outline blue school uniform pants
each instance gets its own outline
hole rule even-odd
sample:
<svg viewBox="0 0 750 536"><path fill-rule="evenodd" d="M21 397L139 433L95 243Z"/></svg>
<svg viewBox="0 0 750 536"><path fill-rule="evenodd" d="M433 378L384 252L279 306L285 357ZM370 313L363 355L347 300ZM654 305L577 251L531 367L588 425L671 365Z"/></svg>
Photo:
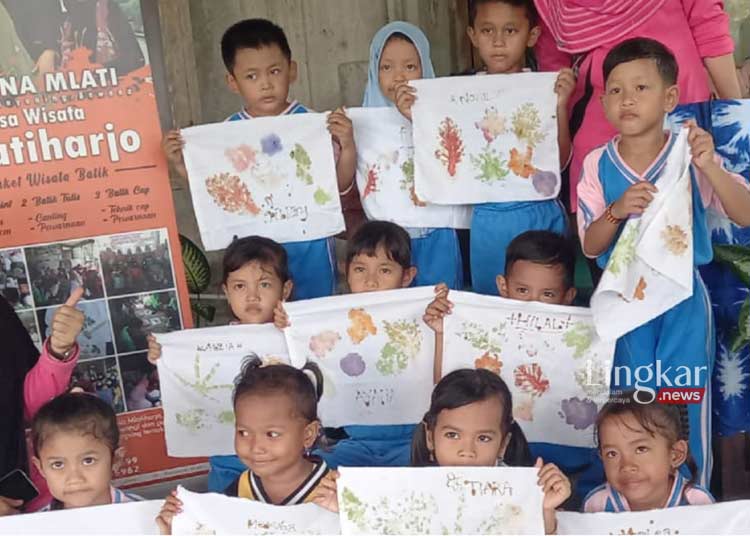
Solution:
<svg viewBox="0 0 750 536"><path fill-rule="evenodd" d="M451 289L459 290L463 288L463 263L457 235L455 229L443 228L433 229L407 229L411 237L412 263L418 270L412 286L433 286L439 283L444 283Z"/></svg>
<svg viewBox="0 0 750 536"><path fill-rule="evenodd" d="M329 466L334 469L340 466L359 467L363 466L382 467L390 466L397 467L405 467L410 465L411 442L416 425L391 425L389 426L348 426L344 428L349 438L340 441L330 448L317 449L312 453L324 459Z"/></svg>
<svg viewBox="0 0 750 536"><path fill-rule="evenodd" d="M334 238L324 238L318 240L295 242L290 242L282 244L287 252L289 270L294 285L291 297L295 300L310 299L320 297L330 296L335 292L337 274L335 257Z"/></svg>

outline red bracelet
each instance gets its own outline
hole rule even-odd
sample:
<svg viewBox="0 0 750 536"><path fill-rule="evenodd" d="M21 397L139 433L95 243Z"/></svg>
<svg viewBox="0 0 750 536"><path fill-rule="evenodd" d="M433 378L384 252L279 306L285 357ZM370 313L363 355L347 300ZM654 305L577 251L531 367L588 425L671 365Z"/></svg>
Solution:
<svg viewBox="0 0 750 536"><path fill-rule="evenodd" d="M606 221L614 225L619 225L623 220L614 216L612 212L612 208L615 203L610 203L607 207L604 214Z"/></svg>

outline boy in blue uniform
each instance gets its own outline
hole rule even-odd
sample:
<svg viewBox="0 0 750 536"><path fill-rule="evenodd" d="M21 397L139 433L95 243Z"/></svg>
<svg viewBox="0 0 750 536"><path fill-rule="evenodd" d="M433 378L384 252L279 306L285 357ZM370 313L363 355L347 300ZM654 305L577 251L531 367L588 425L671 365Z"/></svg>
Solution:
<svg viewBox="0 0 750 536"><path fill-rule="evenodd" d="M292 59L291 52L286 36L280 27L265 19L248 19L236 23L225 32L221 42L222 57L227 70L226 79L230 89L242 97L243 107L240 111L230 116L227 121L248 120L258 117L305 113L310 111L297 101L289 101L289 91L297 76L297 64ZM315 240L282 244L288 253L289 268L295 284L294 299L305 299L331 295L335 291L336 281L335 257L332 237ZM339 191L345 193L352 187L356 166L356 153L351 122L341 108L329 114L328 127L333 137ZM178 131L170 131L164 141L164 150L180 176L188 177L182 158L182 139Z"/></svg>
<svg viewBox="0 0 750 536"><path fill-rule="evenodd" d="M623 42L611 50L604 62L605 93L602 98L606 116L619 133L612 141L587 155L578 189L579 202L578 225L584 253L604 268L615 246L625 220L641 215L651 202L666 161L677 135L663 130L665 115L675 107L679 99L677 83L678 67L673 54L659 42L648 39L637 38ZM698 465L697 484L706 487L711 473L710 424L710 377L714 358L713 331L710 302L699 272L695 269L692 296L661 315L626 334L617 341L614 369L636 371L641 367L655 367L659 364L663 372L683 365L691 370L703 369L704 373L692 378L689 387L706 388L702 404L688 404L689 447ZM706 207L725 214L739 225L750 226L750 193L742 178L725 171L715 150L711 136L692 122L688 137L692 158L691 169L694 255L693 262L696 267L712 260L712 248L706 220ZM614 393L635 387L628 384L627 374L613 374L612 387ZM656 389L655 378L645 386Z"/></svg>
<svg viewBox="0 0 750 536"><path fill-rule="evenodd" d="M547 230L563 234L567 231L567 221L563 207L557 199L541 201L508 202L479 204L474 206L470 237L470 256L473 291L484 294L496 294L496 276L505 272L505 251L512 240L518 235L529 230ZM511 74L529 70L526 62L527 50L533 47L539 36L538 17L532 0L478 0L472 3L468 32L471 41L486 67L486 74ZM558 98L558 135L561 169L567 164L570 156L570 137L568 123L567 104L575 85L575 77L571 69L562 69L559 74L555 88Z"/></svg>

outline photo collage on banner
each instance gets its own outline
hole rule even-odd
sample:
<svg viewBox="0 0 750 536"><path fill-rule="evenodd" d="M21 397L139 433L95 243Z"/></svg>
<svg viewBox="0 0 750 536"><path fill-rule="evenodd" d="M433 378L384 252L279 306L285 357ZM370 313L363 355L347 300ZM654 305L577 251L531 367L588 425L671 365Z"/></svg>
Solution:
<svg viewBox="0 0 750 536"><path fill-rule="evenodd" d="M146 35L140 2L117 0L90 2L26 0L3 2L0 6L0 23L8 32L0 46L0 295L11 304L39 349L50 333L53 316L74 290L83 288L83 296L76 307L85 314L84 328L77 340L81 351L70 383L109 402L117 413L124 458L115 468L116 485L130 487L205 472L205 459L170 459L165 448L159 379L155 367L147 363L147 334L171 331L193 326L166 160L161 149L162 134L147 41L159 35Z"/></svg>

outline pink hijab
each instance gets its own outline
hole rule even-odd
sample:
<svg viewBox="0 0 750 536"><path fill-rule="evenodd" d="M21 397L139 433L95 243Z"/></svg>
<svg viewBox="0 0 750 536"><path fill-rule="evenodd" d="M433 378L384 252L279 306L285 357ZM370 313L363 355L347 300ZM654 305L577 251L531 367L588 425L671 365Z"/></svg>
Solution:
<svg viewBox="0 0 750 536"><path fill-rule="evenodd" d="M555 40L559 50L571 54L580 54L607 43L614 42L629 34L661 8L666 0L534 0L539 13Z"/></svg>

